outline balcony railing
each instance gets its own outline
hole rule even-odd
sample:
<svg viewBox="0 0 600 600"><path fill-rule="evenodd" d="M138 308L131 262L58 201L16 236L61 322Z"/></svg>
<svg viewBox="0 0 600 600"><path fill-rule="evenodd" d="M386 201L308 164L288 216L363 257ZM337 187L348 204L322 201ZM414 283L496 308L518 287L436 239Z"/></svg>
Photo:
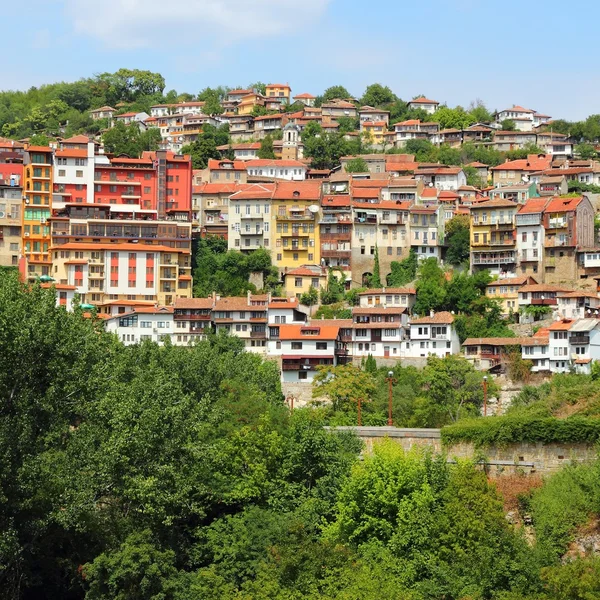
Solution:
<svg viewBox="0 0 600 600"><path fill-rule="evenodd" d="M590 336L588 335L572 335L569 340L571 344L578 345L588 345L590 342Z"/></svg>
<svg viewBox="0 0 600 600"><path fill-rule="evenodd" d="M320 238L322 242L331 241L350 241L352 236L351 232L328 232L324 233L321 233Z"/></svg>
<svg viewBox="0 0 600 600"><path fill-rule="evenodd" d="M479 256L475 254L473 257L473 264L483 264L487 265L494 264L500 264L515 263L516 261L514 254L498 256L488 257Z"/></svg>
<svg viewBox="0 0 600 600"><path fill-rule="evenodd" d="M321 256L324 258L344 258L348 257L351 253L351 249L343 250L338 249L336 250L329 250L321 249Z"/></svg>

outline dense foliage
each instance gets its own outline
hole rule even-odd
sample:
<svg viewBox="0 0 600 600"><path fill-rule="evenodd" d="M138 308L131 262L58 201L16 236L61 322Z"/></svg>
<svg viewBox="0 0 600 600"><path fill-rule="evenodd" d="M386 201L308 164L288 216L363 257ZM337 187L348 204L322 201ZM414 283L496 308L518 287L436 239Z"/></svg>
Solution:
<svg viewBox="0 0 600 600"><path fill-rule="evenodd" d="M593 443L600 440L600 420L576 416L565 419L532 417L526 416L504 416L502 417L490 417L486 419L465 420L442 429L442 439L447 445L461 441L473 442L476 446L484 446L494 444L507 444L517 442L532 442L555 443L584 442Z"/></svg>
<svg viewBox="0 0 600 600"><path fill-rule="evenodd" d="M255 274L262 278L263 284L261 288L278 294L280 290L279 277L276 268L272 266L270 254L266 249L258 249L247 255L236 250L228 250L227 241L221 238L212 236L198 241L194 249L194 295L200 297L206 297L214 292L226 296L236 296L245 295L248 291L256 292L258 287L249 281L250 275Z"/></svg>

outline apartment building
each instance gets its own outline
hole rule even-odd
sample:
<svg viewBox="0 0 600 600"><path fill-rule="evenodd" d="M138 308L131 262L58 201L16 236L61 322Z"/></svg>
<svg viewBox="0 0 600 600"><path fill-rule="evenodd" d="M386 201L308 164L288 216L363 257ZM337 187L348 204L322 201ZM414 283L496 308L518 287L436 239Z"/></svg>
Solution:
<svg viewBox="0 0 600 600"><path fill-rule="evenodd" d="M516 276L517 255L515 233L515 217L517 210L517 205L511 201L503 200L488 200L472 206L470 210L471 230L471 267L472 271L488 269L491 274L506 277Z"/></svg>
<svg viewBox="0 0 600 600"><path fill-rule="evenodd" d="M53 151L50 147L38 146L29 146L24 154L23 162L24 166L23 181L24 207L22 213L22 245L26 268L26 277L31 280L41 276L48 276L51 270L50 245L51 240L49 220L52 208Z"/></svg>
<svg viewBox="0 0 600 600"><path fill-rule="evenodd" d="M9 266L18 267L23 248L22 223L23 195L22 181L23 177L23 167L22 162L0 163L0 266Z"/></svg>
<svg viewBox="0 0 600 600"><path fill-rule="evenodd" d="M275 184L248 184L229 196L229 218L228 248L248 252L261 248L272 249L273 235L271 218L272 216L272 200Z"/></svg>
<svg viewBox="0 0 600 600"><path fill-rule="evenodd" d="M352 221L351 198L348 194L332 195L327 194L323 196L321 203L321 215L319 223L321 250L321 259L325 266L341 269L351 278L352 236L353 225Z"/></svg>
<svg viewBox="0 0 600 600"><path fill-rule="evenodd" d="M272 209L273 251L274 262L280 270L296 268L304 264L320 264L321 243L319 226L320 216L321 188L320 181L311 181L301 182L277 182L272 193Z"/></svg>
<svg viewBox="0 0 600 600"><path fill-rule="evenodd" d="M410 243L411 247L416 253L419 260L431 258L441 259L441 252L444 241L444 211L442 206L426 206L419 205L410 207L409 211L410 215Z"/></svg>
<svg viewBox="0 0 600 600"><path fill-rule="evenodd" d="M199 234L201 238L213 236L227 239L229 232L229 197L238 191L243 190L242 184L230 183L210 183L206 182L192 188L192 215L193 233Z"/></svg>
<svg viewBox="0 0 600 600"><path fill-rule="evenodd" d="M527 201L524 205L520 206L515 217L519 267L521 275L537 278L541 281L544 276L543 268L545 233L543 214L550 200L546 198L536 198Z"/></svg>

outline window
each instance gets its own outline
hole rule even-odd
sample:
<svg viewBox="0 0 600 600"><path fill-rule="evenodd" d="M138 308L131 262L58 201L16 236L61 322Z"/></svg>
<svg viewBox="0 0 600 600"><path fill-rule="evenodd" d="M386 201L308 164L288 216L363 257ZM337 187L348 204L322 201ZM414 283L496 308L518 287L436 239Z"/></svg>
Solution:
<svg viewBox="0 0 600 600"><path fill-rule="evenodd" d="M81 177L82 179L83 175L83 170L76 170L76 177Z"/></svg>
<svg viewBox="0 0 600 600"><path fill-rule="evenodd" d="M305 371L299 371L298 374L298 379L301 380L306 380L308 375L309 374Z"/></svg>
<svg viewBox="0 0 600 600"><path fill-rule="evenodd" d="M327 342L316 342L316 349L319 350L327 350L328 345Z"/></svg>
<svg viewBox="0 0 600 600"><path fill-rule="evenodd" d="M300 277L296 277L295 280L295 287L302 287L303 281L304 280Z"/></svg>
<svg viewBox="0 0 600 600"><path fill-rule="evenodd" d="M296 350L301 350L303 345L303 343L301 342L291 342L291 349Z"/></svg>

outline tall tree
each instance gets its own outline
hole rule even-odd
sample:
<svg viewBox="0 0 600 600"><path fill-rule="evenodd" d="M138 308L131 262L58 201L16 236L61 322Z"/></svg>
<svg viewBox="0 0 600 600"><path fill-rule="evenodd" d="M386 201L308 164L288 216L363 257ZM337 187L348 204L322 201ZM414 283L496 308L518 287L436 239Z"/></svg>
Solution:
<svg viewBox="0 0 600 600"><path fill-rule="evenodd" d="M446 223L445 234L445 240L447 247L445 260L452 265L457 266L463 264L468 264L470 253L470 224L468 216L462 215L456 215Z"/></svg>
<svg viewBox="0 0 600 600"><path fill-rule="evenodd" d="M378 247L376 244L375 249L373 271L370 282L370 287L375 288L381 288L382 286L380 270L379 255L378 251Z"/></svg>
<svg viewBox="0 0 600 600"><path fill-rule="evenodd" d="M397 98L390 88L377 83L368 86L360 101L362 105L366 105L376 107L380 107L395 102Z"/></svg>

